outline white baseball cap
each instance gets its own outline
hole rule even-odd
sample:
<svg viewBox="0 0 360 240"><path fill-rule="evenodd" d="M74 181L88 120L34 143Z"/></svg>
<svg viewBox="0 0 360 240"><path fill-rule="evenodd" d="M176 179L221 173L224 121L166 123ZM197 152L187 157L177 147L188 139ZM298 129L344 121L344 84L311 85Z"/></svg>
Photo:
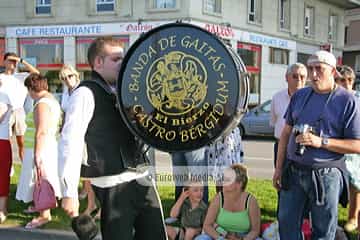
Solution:
<svg viewBox="0 0 360 240"><path fill-rule="evenodd" d="M309 57L307 61L307 65L314 63L324 63L329 65L335 68L336 68L336 61L337 63L335 56L331 53L327 51L321 50L314 53L314 54Z"/></svg>

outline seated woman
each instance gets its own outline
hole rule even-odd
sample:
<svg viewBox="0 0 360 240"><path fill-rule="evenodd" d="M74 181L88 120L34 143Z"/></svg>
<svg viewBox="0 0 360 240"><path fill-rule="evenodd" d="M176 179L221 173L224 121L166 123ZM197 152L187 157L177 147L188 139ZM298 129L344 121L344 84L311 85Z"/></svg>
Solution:
<svg viewBox="0 0 360 240"><path fill-rule="evenodd" d="M171 210L170 213L171 218L167 219L168 220L175 219L180 217L180 222L181 228L171 226L167 225L166 228L167 234L170 240L178 239L191 240L197 235L201 233L201 230L204 220L206 214L207 206L202 199L203 197L203 187L202 183L194 181L190 181L183 189L182 193Z"/></svg>
<svg viewBox="0 0 360 240"><path fill-rule="evenodd" d="M247 171L245 167L239 164L232 164L229 168L225 169L224 174L223 191L217 194L210 204L204 223L203 228L205 233L195 238L197 240L225 239L236 240L256 240L260 233L260 209L256 199L250 194L245 191L248 180Z"/></svg>

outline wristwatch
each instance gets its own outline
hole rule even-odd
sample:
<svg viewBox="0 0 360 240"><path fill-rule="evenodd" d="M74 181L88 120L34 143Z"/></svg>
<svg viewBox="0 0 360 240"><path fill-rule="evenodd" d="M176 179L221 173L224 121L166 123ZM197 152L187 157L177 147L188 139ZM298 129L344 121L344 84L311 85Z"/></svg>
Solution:
<svg viewBox="0 0 360 240"><path fill-rule="evenodd" d="M321 141L321 145L322 147L328 145L329 143L329 138L327 137L322 137Z"/></svg>

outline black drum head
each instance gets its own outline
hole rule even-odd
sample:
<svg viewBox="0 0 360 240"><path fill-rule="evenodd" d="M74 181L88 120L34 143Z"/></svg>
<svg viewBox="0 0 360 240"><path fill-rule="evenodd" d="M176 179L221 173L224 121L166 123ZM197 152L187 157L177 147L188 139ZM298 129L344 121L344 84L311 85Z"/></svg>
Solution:
<svg viewBox="0 0 360 240"><path fill-rule="evenodd" d="M239 102L247 102L247 100L241 101L240 96L249 96L243 92L248 90L242 86L238 67L232 56L225 45L214 35L198 27L189 24L179 23L171 23L156 28L141 36L131 47L125 57L119 74L117 87L120 109L123 118L131 131L146 143L158 149L169 152L178 151L187 151L197 149L206 145L218 138L229 125L233 122L239 111Z"/></svg>

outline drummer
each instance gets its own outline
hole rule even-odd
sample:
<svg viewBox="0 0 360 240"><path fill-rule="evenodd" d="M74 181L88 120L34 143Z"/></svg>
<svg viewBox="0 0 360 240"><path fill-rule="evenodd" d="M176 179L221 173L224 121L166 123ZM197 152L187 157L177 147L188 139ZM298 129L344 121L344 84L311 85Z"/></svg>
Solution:
<svg viewBox="0 0 360 240"><path fill-rule="evenodd" d="M64 125L61 133L59 167L63 191L62 206L69 216L77 216L79 207L77 187L79 181L82 151L85 139L89 165L82 168L82 176L89 178L101 207L101 227L102 239L110 240L114 239L166 239L166 236L160 202L152 180L146 185L140 183L148 178L147 173L130 171L129 167L136 169L137 165L145 162L140 150L141 145L136 141L134 136L125 125L118 111L116 100L115 85L124 54L124 50L119 42L110 37L99 37L92 42L88 51L88 61L92 70L92 78L88 81L83 81L73 93L69 103Z"/></svg>

